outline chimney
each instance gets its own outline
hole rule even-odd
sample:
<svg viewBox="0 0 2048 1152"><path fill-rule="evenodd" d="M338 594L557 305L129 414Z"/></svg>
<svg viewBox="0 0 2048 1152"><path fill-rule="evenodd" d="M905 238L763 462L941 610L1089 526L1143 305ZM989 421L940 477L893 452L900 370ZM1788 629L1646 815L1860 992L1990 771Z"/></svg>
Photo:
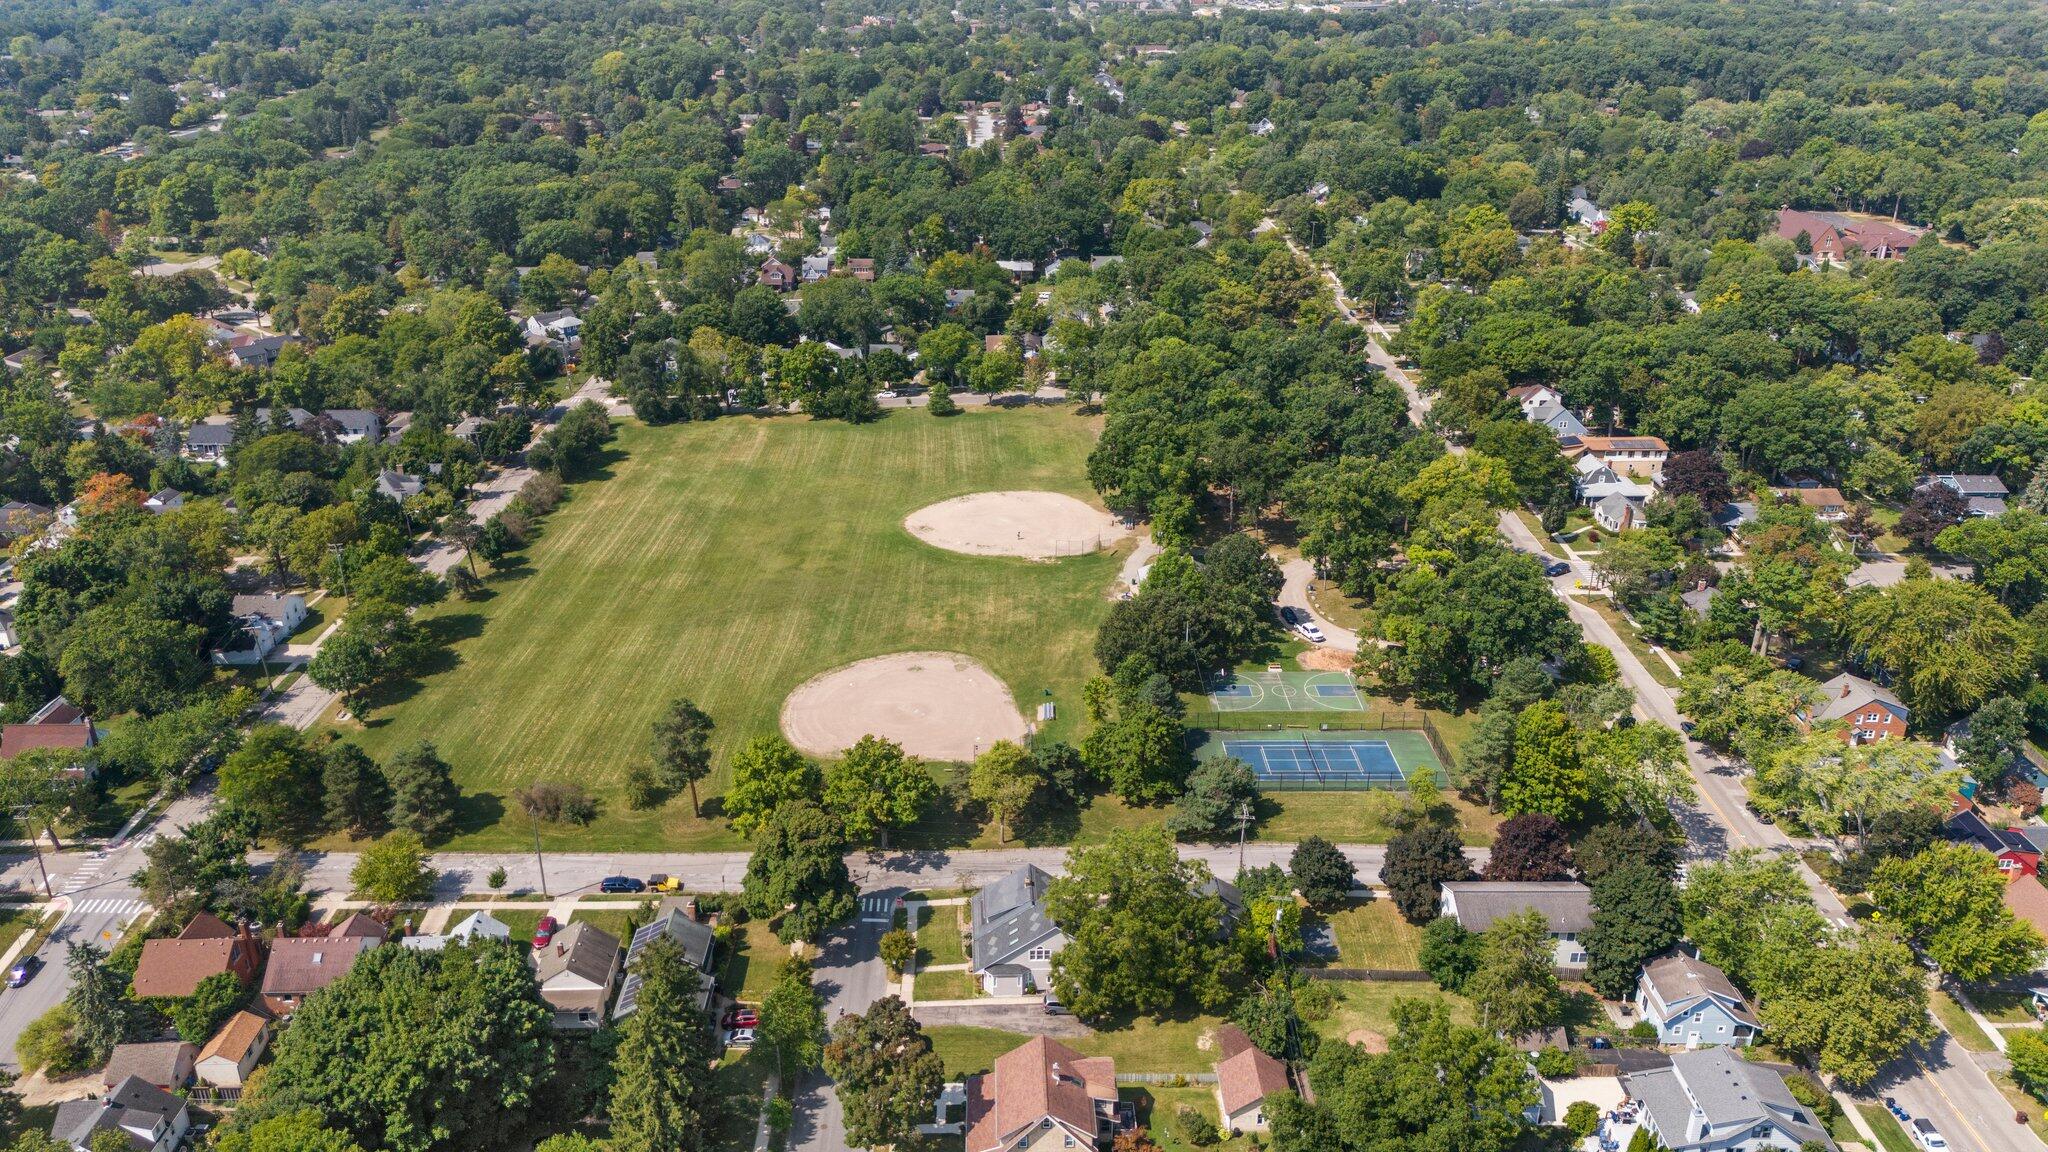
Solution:
<svg viewBox="0 0 2048 1152"><path fill-rule="evenodd" d="M1055 1061L1050 1064L1050 1073L1051 1079L1054 1084L1059 1084L1062 1080L1061 1068L1059 1062Z"/></svg>
<svg viewBox="0 0 2048 1152"><path fill-rule="evenodd" d="M1851 687L1849 683L1845 681L1841 691L1841 697L1846 698L1850 696L1851 692Z"/></svg>

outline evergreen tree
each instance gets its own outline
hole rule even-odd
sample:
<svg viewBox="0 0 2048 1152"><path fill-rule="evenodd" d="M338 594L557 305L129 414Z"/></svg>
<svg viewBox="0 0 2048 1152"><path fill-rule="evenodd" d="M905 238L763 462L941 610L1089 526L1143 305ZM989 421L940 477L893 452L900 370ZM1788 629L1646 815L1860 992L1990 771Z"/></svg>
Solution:
<svg viewBox="0 0 2048 1152"><path fill-rule="evenodd" d="M385 770L392 794L391 821L394 826L408 828L427 838L439 836L452 828L459 794L450 768L430 742L422 741L398 752Z"/></svg>
<svg viewBox="0 0 2048 1152"><path fill-rule="evenodd" d="M694 1152L707 1146L707 1137L715 1128L707 1022L696 1010L696 996L702 978L674 941L660 935L640 950L632 971L641 978L636 1008L620 1027L610 1111L610 1148L617 1152Z"/></svg>
<svg viewBox="0 0 2048 1152"><path fill-rule="evenodd" d="M702 816L696 789L698 782L709 774L711 765L710 736L714 727L713 719L687 698L677 698L653 725L654 760L657 767L656 780L662 788L672 793L687 785L691 794L693 815Z"/></svg>
<svg viewBox="0 0 2048 1152"><path fill-rule="evenodd" d="M370 757L350 742L337 742L323 751L323 781L327 827L345 832L352 838L377 835L386 825L392 805L391 791L382 771Z"/></svg>

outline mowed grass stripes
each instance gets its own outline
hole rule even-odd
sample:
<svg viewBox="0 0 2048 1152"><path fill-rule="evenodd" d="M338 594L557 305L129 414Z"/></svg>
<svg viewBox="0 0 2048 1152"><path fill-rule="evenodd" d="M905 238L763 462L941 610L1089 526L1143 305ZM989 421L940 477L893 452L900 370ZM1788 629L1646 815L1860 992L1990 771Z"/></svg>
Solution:
<svg viewBox="0 0 2048 1152"><path fill-rule="evenodd" d="M590 827L542 829L556 847L633 850L726 848L740 845L715 813L730 753L745 739L773 731L786 694L810 677L862 658L907 650L952 650L975 656L1008 683L1027 717L1049 687L1062 710L1054 732L1072 735L1081 683L1096 670L1090 650L1119 561L1107 554L1043 563L948 553L919 542L901 529L906 514L941 499L992 489L1045 489L1091 499L1084 464L1098 425L1065 411L981 411L941 420L915 410L860 427L795 418L735 419L662 428L623 426L604 474L579 484L524 556L491 579L488 600L440 605L427 616L456 639L449 666L393 693L346 733L379 759L414 740L433 740L468 795L455 848L502 849L529 844L531 833L511 794L534 781L579 782L603 799L602 816ZM693 820L686 795L646 813L625 806L622 783L629 764L648 759L649 722L679 694L696 700L718 723L714 775L702 789L708 817Z"/></svg>

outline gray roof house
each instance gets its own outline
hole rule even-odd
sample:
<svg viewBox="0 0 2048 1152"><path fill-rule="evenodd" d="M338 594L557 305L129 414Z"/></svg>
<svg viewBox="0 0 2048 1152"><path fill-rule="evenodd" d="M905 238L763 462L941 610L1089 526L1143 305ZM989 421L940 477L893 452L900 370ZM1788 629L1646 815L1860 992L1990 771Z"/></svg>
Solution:
<svg viewBox="0 0 2048 1152"><path fill-rule="evenodd" d="M715 938L711 927L695 920L683 908L672 908L660 917L636 930L627 951L625 961L626 974L621 984L617 1002L612 1010L612 1018L616 1023L637 1009L637 996L643 980L634 970L634 960L647 945L659 936L666 935L680 944L686 957L704 976L696 1005L700 1012L707 1012L714 992L715 976L711 967Z"/></svg>
<svg viewBox="0 0 2048 1152"><path fill-rule="evenodd" d="M1975 517L1994 517L2006 511L2006 497L2010 495L2008 488L1997 476L1985 474L1939 474L1931 477L1920 486L1924 488L1937 484L1949 488L1965 499L1968 515Z"/></svg>
<svg viewBox="0 0 2048 1152"><path fill-rule="evenodd" d="M50 1134L54 1140L80 1152L87 1152L94 1134L102 1130L119 1131L127 1136L133 1148L150 1152L170 1152L181 1144L190 1126L190 1116L185 1100L131 1075L123 1080L103 1098L67 1101L58 1106Z"/></svg>
<svg viewBox="0 0 2048 1152"><path fill-rule="evenodd" d="M340 443L352 443L364 440L376 441L380 438L382 427L381 417L375 411L356 409L327 409L320 414L323 418L334 422L339 428L336 438Z"/></svg>
<svg viewBox="0 0 2048 1152"><path fill-rule="evenodd" d="M233 426L231 421L224 418L210 417L192 426L186 433L182 453L189 458L210 461L224 460L233 438Z"/></svg>
<svg viewBox="0 0 2048 1152"><path fill-rule="evenodd" d="M1669 1067L1628 1074L1622 1079L1625 1092L1642 1106L1643 1125L1671 1152L1757 1152L1764 1149L1796 1150L1811 1141L1831 1150L1837 1148L1811 1111L1795 1101L1780 1073L1737 1057L1724 1046L1674 1054Z"/></svg>
<svg viewBox="0 0 2048 1152"><path fill-rule="evenodd" d="M404 473L386 469L379 471L374 487L375 492L386 498L401 502L411 496L418 495L424 488L424 482L421 478Z"/></svg>
<svg viewBox="0 0 2048 1152"><path fill-rule="evenodd" d="M1020 996L1032 988L1049 988L1051 959L1069 939L1049 918L1042 903L1052 877L1037 866L1028 864L982 888L970 900L970 967L988 995Z"/></svg>
<svg viewBox="0 0 2048 1152"><path fill-rule="evenodd" d="M1761 1023L1737 988L1720 969L1684 952L1673 951L1647 963L1638 979L1635 1002L1639 1018L1657 1029L1660 1043L1694 1048L1719 1045L1750 1046L1761 1029Z"/></svg>
<svg viewBox="0 0 2048 1152"><path fill-rule="evenodd" d="M1531 910L1541 913L1547 921L1554 948L1554 967L1573 972L1584 968L1588 960L1579 936L1591 929L1592 903L1588 886L1568 881L1513 882L1499 881L1456 881L1443 883L1439 903L1439 914L1452 918L1469 932L1484 932L1500 919Z"/></svg>
<svg viewBox="0 0 2048 1152"><path fill-rule="evenodd" d="M541 998L553 1009L553 1027L560 1031L587 1031L599 1028L619 973L621 948L617 939L583 921L572 921L569 926L556 934L547 944L531 954Z"/></svg>
<svg viewBox="0 0 2048 1152"><path fill-rule="evenodd" d="M1910 711L1894 693L1873 681L1848 673L1841 673L1820 685L1822 699L1802 719L1809 725L1839 721L1849 726L1843 737L1853 744L1861 744L1894 737L1903 737L1910 718Z"/></svg>

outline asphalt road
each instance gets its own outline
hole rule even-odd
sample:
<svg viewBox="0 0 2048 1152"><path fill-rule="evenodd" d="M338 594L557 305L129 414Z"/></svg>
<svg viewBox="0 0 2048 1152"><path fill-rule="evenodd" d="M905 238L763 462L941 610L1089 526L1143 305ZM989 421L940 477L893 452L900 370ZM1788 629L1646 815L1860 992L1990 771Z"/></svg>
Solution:
<svg viewBox="0 0 2048 1152"><path fill-rule="evenodd" d="M858 1015L891 991L886 969L879 958L879 939L891 926L894 906L908 888L900 886L862 890L859 918L830 932L822 943L813 981L822 995L825 1017L829 1024L844 1015ZM849 1152L842 1110L831 1079L821 1070L810 1075L799 1087L795 1099L796 1114L788 1138L788 1147L803 1152Z"/></svg>

